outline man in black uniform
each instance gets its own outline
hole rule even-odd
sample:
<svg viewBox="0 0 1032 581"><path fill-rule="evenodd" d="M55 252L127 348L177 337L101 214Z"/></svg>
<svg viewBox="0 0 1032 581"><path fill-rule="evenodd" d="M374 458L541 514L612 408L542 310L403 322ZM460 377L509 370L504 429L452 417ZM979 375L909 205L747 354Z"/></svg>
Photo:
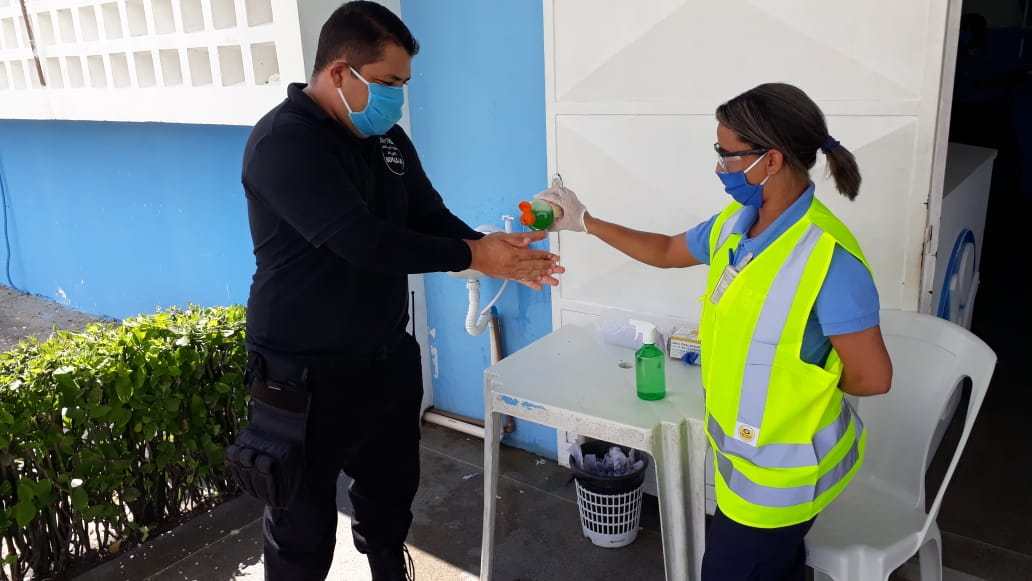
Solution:
<svg viewBox="0 0 1032 581"><path fill-rule="evenodd" d="M404 543L412 519L411 504L419 482L418 416L422 398L419 346L408 332L407 274L475 268L489 275L519 280L534 288L557 282L552 275L562 272L554 255L526 247L544 234L480 235L450 213L426 176L409 137L397 125L417 43L401 20L379 4L355 1L342 5L322 27L311 84L291 84L287 99L256 124L245 149L242 180L246 192L257 267L248 304L249 377L259 377L274 385L300 386L310 395L300 488L284 508L267 508L264 520L266 577L269 581L324 579L332 561L337 517L336 480L342 470L355 480L349 492L354 509L353 529L356 548L368 557L375 581L409 578Z"/></svg>

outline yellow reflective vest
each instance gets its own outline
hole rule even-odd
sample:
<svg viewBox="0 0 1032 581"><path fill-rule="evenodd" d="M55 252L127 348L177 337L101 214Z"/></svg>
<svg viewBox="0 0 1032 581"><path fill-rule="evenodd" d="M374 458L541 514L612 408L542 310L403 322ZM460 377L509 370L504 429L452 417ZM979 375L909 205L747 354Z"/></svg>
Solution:
<svg viewBox="0 0 1032 581"><path fill-rule="evenodd" d="M812 519L844 490L863 462L866 437L862 423L839 389L843 365L833 349L823 368L800 359L805 327L829 268L835 246L840 245L870 269L854 236L816 197L804 216L739 270L729 269L729 249L736 249L742 235L733 231L743 206L733 202L716 218L710 236L711 261L706 294L701 299L703 304L700 336L703 352L702 375L706 393L706 429L715 457L716 502L723 513L741 524L763 528L785 527Z"/></svg>

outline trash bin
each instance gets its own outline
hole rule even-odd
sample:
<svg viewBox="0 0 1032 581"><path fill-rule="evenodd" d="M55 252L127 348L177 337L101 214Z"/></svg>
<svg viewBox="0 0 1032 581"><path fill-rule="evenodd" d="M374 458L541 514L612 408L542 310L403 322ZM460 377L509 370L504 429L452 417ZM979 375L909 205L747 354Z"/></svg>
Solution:
<svg viewBox="0 0 1032 581"><path fill-rule="evenodd" d="M595 545L606 548L619 548L631 544L638 535L642 505L645 472L648 465L648 458L644 453L637 452L644 465L621 476L604 476L588 472L579 465L573 456L569 460L576 484L578 506L583 534ZM604 456L614 445L605 442L593 441L581 444L582 455L594 454L598 457ZM632 452L629 448L619 446L628 456Z"/></svg>

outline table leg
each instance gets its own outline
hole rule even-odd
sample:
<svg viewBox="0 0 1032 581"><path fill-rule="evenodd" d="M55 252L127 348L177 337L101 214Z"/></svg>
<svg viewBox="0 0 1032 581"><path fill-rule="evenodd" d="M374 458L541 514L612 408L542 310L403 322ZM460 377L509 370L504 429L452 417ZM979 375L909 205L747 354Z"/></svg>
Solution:
<svg viewBox="0 0 1032 581"><path fill-rule="evenodd" d="M502 414L496 413L488 413L485 417L484 464L484 515L482 539L481 566L480 581L489 581L492 573L495 533L497 494L499 476L500 446L503 424Z"/></svg>
<svg viewBox="0 0 1032 581"><path fill-rule="evenodd" d="M685 459L688 453L685 429L683 425L665 425L659 428L657 445L655 449L656 470L657 476L665 568L667 581L687 581L691 563L691 555L689 543L688 492Z"/></svg>
<svg viewBox="0 0 1032 581"><path fill-rule="evenodd" d="M692 559L694 578L701 579L701 570L705 547L706 487L705 482L706 464L709 460L707 453L708 442L701 423L688 422L687 426L688 446L688 462L690 498L690 531L692 546Z"/></svg>

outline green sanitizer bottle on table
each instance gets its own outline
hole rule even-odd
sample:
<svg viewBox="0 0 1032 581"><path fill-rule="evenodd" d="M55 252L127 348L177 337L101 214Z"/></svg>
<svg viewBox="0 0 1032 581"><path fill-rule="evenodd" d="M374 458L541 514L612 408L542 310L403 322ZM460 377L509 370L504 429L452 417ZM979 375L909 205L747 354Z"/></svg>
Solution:
<svg viewBox="0 0 1032 581"><path fill-rule="evenodd" d="M643 338L643 344L637 351L635 355L635 367L637 395L640 399L652 401L663 399L666 395L665 372L665 355L661 349L656 346L656 330L653 324L645 321L631 320L630 324L635 327L639 336Z"/></svg>

